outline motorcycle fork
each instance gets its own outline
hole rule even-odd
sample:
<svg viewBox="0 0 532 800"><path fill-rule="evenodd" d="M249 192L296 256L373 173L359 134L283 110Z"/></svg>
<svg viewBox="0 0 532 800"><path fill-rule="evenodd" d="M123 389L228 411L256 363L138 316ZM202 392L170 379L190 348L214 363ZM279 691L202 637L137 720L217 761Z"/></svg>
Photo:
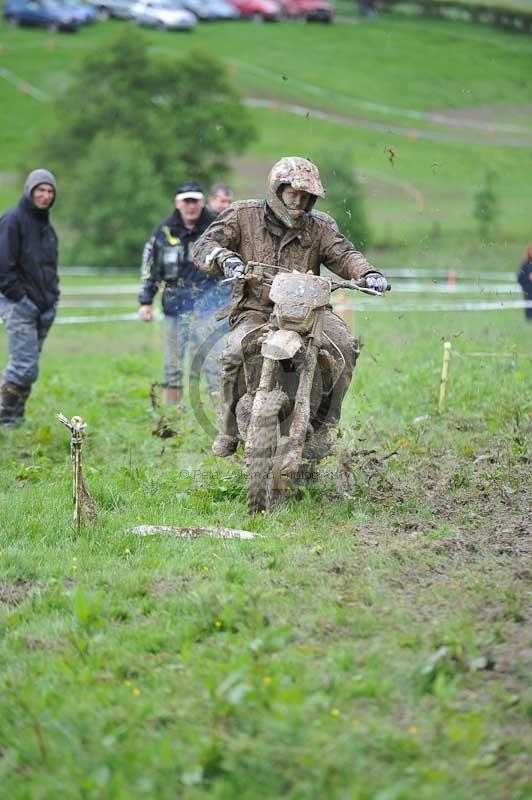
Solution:
<svg viewBox="0 0 532 800"><path fill-rule="evenodd" d="M289 437L292 443L302 452L310 420L310 404L312 388L323 330L324 320L324 311L321 307L317 313L312 329L308 336L307 349L305 356L305 362L300 372L299 382L294 405L293 419L290 429Z"/></svg>
<svg viewBox="0 0 532 800"><path fill-rule="evenodd" d="M276 371L277 362L270 358L264 357L259 385L256 391L253 403L251 417L246 439L246 449L249 442L253 441L254 437L255 426L261 414L261 410L265 395L273 388Z"/></svg>

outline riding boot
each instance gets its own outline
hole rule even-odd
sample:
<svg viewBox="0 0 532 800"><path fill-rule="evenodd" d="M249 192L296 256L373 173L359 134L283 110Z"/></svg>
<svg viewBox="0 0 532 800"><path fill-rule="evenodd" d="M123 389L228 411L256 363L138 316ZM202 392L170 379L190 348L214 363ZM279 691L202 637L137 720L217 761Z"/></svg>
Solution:
<svg viewBox="0 0 532 800"><path fill-rule="evenodd" d="M31 392L31 387L22 386L9 382L3 382L0 388L0 426L7 427L13 427L23 421L26 402Z"/></svg>
<svg viewBox="0 0 532 800"><path fill-rule="evenodd" d="M245 393L245 387L242 380L242 338L255 329L259 330L269 318L257 312L249 315L230 332L222 358L221 381L221 393L218 423L220 432L213 442L212 453L220 457L226 457L234 453L238 445L238 427L235 413L240 394Z"/></svg>
<svg viewBox="0 0 532 800"><path fill-rule="evenodd" d="M212 446L212 450L213 454L219 457L227 457L231 455L236 451L238 444L237 428L234 409L238 398L235 398L237 382L237 376L236 371L232 365L228 365L228 367L224 364L222 368L221 381L221 397L218 397L216 409L216 418L218 427L220 431L214 440Z"/></svg>

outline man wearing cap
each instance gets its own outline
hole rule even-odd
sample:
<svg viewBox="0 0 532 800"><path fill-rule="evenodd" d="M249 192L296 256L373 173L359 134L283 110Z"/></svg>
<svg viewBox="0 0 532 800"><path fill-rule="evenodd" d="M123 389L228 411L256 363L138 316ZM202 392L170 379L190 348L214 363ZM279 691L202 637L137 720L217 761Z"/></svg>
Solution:
<svg viewBox="0 0 532 800"><path fill-rule="evenodd" d="M143 321L152 321L152 302L159 288L163 286L162 302L164 317L164 399L167 404L180 405L183 394L183 375L184 357L187 345L191 345L191 350L194 356L203 343L204 331L198 323L197 314L200 301L218 282L218 278L201 273L195 268L190 255L191 244L196 241L217 216L206 208L204 196L200 184L188 180L177 188L174 201L175 207L173 213L158 226L144 248L142 268L142 283L139 296L140 306L139 315ZM219 375L212 361L207 358L203 364L210 394L218 392Z"/></svg>
<svg viewBox="0 0 532 800"><path fill-rule="evenodd" d="M26 402L38 375L39 356L45 339L54 321L59 294L57 266L58 260L58 246L56 233L49 220L49 212L56 198L56 180L52 173L44 169L35 169L26 177L23 196L17 205L0 216L0 315L7 333L9 357L0 386L0 426L11 427L23 420Z"/></svg>

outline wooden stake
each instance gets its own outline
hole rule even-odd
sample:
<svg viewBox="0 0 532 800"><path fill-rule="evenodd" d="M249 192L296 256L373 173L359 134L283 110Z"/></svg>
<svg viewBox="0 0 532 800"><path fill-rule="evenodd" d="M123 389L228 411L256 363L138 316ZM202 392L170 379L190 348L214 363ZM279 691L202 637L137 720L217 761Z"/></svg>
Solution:
<svg viewBox="0 0 532 800"><path fill-rule="evenodd" d="M438 411L441 413L443 409L444 401L445 397L449 363L451 348L451 342L444 342L444 351L440 385Z"/></svg>
<svg viewBox="0 0 532 800"><path fill-rule="evenodd" d="M97 516L94 502L88 491L84 482L82 471L82 442L83 432L87 426L80 417L74 416L70 421L61 413L56 415L57 419L69 429L71 433L71 451L73 482L73 519L75 527L79 530L82 524L83 512L85 510L89 522L93 523L97 520Z"/></svg>

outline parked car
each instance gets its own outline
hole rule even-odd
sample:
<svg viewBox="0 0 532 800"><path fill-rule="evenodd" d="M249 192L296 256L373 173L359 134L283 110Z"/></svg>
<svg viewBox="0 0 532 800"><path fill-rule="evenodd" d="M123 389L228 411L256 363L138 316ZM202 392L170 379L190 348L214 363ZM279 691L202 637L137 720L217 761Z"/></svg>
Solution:
<svg viewBox="0 0 532 800"><path fill-rule="evenodd" d="M216 18L212 11L203 0L179 0L184 8L195 15L200 21L212 21Z"/></svg>
<svg viewBox="0 0 532 800"><path fill-rule="evenodd" d="M240 17L239 13L233 5L225 0L180 0L186 8L196 15L201 21L209 21L225 19L236 19Z"/></svg>
<svg viewBox="0 0 532 800"><path fill-rule="evenodd" d="M192 12L202 21L208 21L228 19L238 19L241 15L238 11L231 3L226 0L180 0L185 8Z"/></svg>
<svg viewBox="0 0 532 800"><path fill-rule="evenodd" d="M278 0L281 6L284 16L289 18L302 19L311 22L320 22L329 23L333 20L334 12L333 6L324 0Z"/></svg>
<svg viewBox="0 0 532 800"><path fill-rule="evenodd" d="M135 2L135 0L87 0L95 10L97 18L103 20L108 19L111 17L122 19L130 19L131 15L131 9Z"/></svg>
<svg viewBox="0 0 532 800"><path fill-rule="evenodd" d="M280 19L282 15L282 10L280 5L274 0L230 0L231 4L240 12L241 16L252 19L256 21L276 21Z"/></svg>
<svg viewBox="0 0 532 800"><path fill-rule="evenodd" d="M13 26L23 25L44 27L51 31L77 31L82 24L78 16L68 7L54 0L5 0L3 14L7 23Z"/></svg>
<svg viewBox="0 0 532 800"><path fill-rule="evenodd" d="M65 9L69 10L72 14L75 17L79 20L81 25L88 25L93 24L96 20L96 13L93 7L84 3L78 3L62 0L58 0L59 4Z"/></svg>
<svg viewBox="0 0 532 800"><path fill-rule="evenodd" d="M214 14L216 19L221 20L230 20L239 19L241 15L237 9L226 0L207 0L207 4Z"/></svg>
<svg viewBox="0 0 532 800"><path fill-rule="evenodd" d="M140 0L131 7L131 19L138 24L161 29L190 31L196 25L197 21L195 15L169 0Z"/></svg>

